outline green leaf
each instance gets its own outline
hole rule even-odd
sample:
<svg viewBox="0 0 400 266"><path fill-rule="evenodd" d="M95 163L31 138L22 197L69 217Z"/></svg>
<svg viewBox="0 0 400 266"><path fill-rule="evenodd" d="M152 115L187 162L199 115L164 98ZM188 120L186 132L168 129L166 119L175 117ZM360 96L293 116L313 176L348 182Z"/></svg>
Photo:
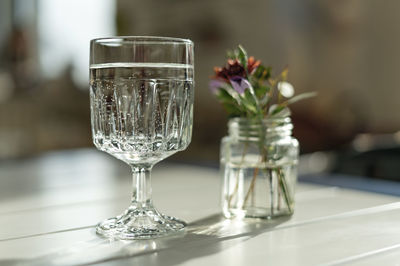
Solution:
<svg viewBox="0 0 400 266"><path fill-rule="evenodd" d="M271 76L271 68L269 67L267 68L262 65L258 66L254 73L251 75L260 81L267 79Z"/></svg>
<svg viewBox="0 0 400 266"><path fill-rule="evenodd" d="M287 101L287 105L292 104L298 101L313 97L314 97L318 94L315 92L306 92L308 93L304 93L297 95L293 97L288 100Z"/></svg>
<svg viewBox="0 0 400 266"><path fill-rule="evenodd" d="M222 88L220 88L217 94L217 97L227 112L229 116L240 116L243 112L243 110L241 108L241 107L237 101L229 92Z"/></svg>
<svg viewBox="0 0 400 266"><path fill-rule="evenodd" d="M246 89L244 92L244 99L248 102L254 104L255 104L255 100L252 94L251 93L250 89Z"/></svg>
<svg viewBox="0 0 400 266"><path fill-rule="evenodd" d="M260 99L264 98L264 97L270 90L271 89L267 86L261 85L257 85L253 87L254 89L255 95Z"/></svg>
<svg viewBox="0 0 400 266"><path fill-rule="evenodd" d="M287 65L282 71L280 75L280 79L283 81L286 81L288 77L288 75L289 69Z"/></svg>
<svg viewBox="0 0 400 266"><path fill-rule="evenodd" d="M271 117L285 117L290 116L291 113L289 108L287 108L287 106L283 104L277 105L278 104L273 104L269 109L269 111L268 112Z"/></svg>
<svg viewBox="0 0 400 266"><path fill-rule="evenodd" d="M269 94L265 94L263 98L260 99L259 103L262 109L264 110L267 104L269 103L270 99Z"/></svg>
<svg viewBox="0 0 400 266"><path fill-rule="evenodd" d="M242 97L242 104L245 106L243 107L249 111L249 113L253 113L253 114L257 113L258 109L257 108L257 104L255 100L255 99L250 91L250 89L246 89Z"/></svg>
<svg viewBox="0 0 400 266"><path fill-rule="evenodd" d="M291 112L289 108L288 107L284 107L281 111L271 116L275 118L280 118L289 117L291 114Z"/></svg>
<svg viewBox="0 0 400 266"><path fill-rule="evenodd" d="M220 88L217 94L217 98L222 102L236 102L236 101L233 96L224 89L222 88Z"/></svg>
<svg viewBox="0 0 400 266"><path fill-rule="evenodd" d="M274 114L278 113L284 109L285 107L284 105L280 105L275 104L271 105L268 111L268 112L270 115L274 115Z"/></svg>
<svg viewBox="0 0 400 266"><path fill-rule="evenodd" d="M247 53L244 48L240 45L238 47L238 59L240 63L246 70L247 72L247 66L248 58Z"/></svg>
<svg viewBox="0 0 400 266"><path fill-rule="evenodd" d="M227 50L226 55L227 59L230 59L235 60L237 57L234 50Z"/></svg>
<svg viewBox="0 0 400 266"><path fill-rule="evenodd" d="M239 106L235 105L236 104L226 103L222 103L223 106L227 113L229 117L241 116L242 115L242 111Z"/></svg>

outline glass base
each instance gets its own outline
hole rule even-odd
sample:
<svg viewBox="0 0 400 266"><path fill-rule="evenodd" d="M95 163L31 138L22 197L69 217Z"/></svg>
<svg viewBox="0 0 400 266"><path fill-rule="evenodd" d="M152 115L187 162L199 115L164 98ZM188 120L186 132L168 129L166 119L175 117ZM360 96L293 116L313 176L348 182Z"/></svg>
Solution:
<svg viewBox="0 0 400 266"><path fill-rule="evenodd" d="M110 218L98 224L96 228L96 232L104 237L129 240L132 239L146 239L160 237L180 232L184 230L186 223L175 218L161 214L150 204L145 204L140 206L134 205L130 206L123 214L116 217Z"/></svg>
<svg viewBox="0 0 400 266"><path fill-rule="evenodd" d="M234 208L226 209L228 208L223 208L223 213L226 218L250 218L271 219L276 218L284 216L291 216L294 212L287 209L282 209L278 210L278 209L271 210L270 208L252 207L249 207L245 209Z"/></svg>

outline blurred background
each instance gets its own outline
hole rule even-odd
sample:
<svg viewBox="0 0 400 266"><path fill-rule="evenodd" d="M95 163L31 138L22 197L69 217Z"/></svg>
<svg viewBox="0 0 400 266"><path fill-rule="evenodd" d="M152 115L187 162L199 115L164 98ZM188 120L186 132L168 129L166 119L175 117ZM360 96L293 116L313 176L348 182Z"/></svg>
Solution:
<svg viewBox="0 0 400 266"><path fill-rule="evenodd" d="M190 38L195 42L196 74L195 117L192 143L186 151L174 155L170 160L209 165L218 165L220 139L226 134L227 119L224 111L208 89L208 82L214 67L225 64L225 50L242 44L249 53L275 69L277 73L289 64L289 81L295 86L296 92L317 91L318 97L293 105L294 136L300 140L303 163L302 168L305 172L327 171L389 179L400 179L400 88L400 15L400 2L395 0L380 1L372 0L253 0L245 1L213 0L193 1L171 0L84 0L1 0L0 5L0 161L29 157L49 151L93 147L91 140L88 86L89 42L91 38L119 35L151 35Z"/></svg>

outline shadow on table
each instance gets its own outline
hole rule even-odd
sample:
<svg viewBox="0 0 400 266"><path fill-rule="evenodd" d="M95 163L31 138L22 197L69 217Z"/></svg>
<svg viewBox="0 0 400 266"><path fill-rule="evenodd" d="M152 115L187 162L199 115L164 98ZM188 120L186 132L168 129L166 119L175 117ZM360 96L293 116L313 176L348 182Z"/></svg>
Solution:
<svg viewBox="0 0 400 266"><path fill-rule="evenodd" d="M272 220L250 219L226 219L218 214L202 219L189 224L187 228L186 232L172 236L148 240L127 241L117 240L107 240L96 237L91 243L80 243L70 249L50 254L30 260L14 260L0 261L0 265L89 265L93 264L100 265L161 265L166 266L179 264L189 260L214 254L238 244L269 230L291 218L289 217L283 217Z"/></svg>
<svg viewBox="0 0 400 266"><path fill-rule="evenodd" d="M235 220L226 219L219 215L214 215L192 223L188 227L186 234L180 238L166 239L161 241L157 240L155 241L159 248L150 254L143 256L140 254L121 261L114 259L112 264L106 265L146 265L146 264L167 266L172 265L177 265L186 261L197 258L214 254L238 244L263 232L270 230L288 219L287 217L274 220L261 220L257 219ZM128 245L125 249L129 250L132 246Z"/></svg>

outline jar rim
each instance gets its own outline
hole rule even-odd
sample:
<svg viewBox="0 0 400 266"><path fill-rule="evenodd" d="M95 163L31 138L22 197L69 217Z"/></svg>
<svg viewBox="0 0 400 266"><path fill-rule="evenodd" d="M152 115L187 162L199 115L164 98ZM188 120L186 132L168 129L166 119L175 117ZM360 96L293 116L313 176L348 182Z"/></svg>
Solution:
<svg viewBox="0 0 400 266"><path fill-rule="evenodd" d="M273 138L279 136L287 135L287 136L291 135L293 127L290 117L269 118L265 118L261 120L256 118L250 118L236 117L228 120L228 131L231 136L236 136L240 139L248 141L259 141L260 132L264 132L264 136L267 138Z"/></svg>

